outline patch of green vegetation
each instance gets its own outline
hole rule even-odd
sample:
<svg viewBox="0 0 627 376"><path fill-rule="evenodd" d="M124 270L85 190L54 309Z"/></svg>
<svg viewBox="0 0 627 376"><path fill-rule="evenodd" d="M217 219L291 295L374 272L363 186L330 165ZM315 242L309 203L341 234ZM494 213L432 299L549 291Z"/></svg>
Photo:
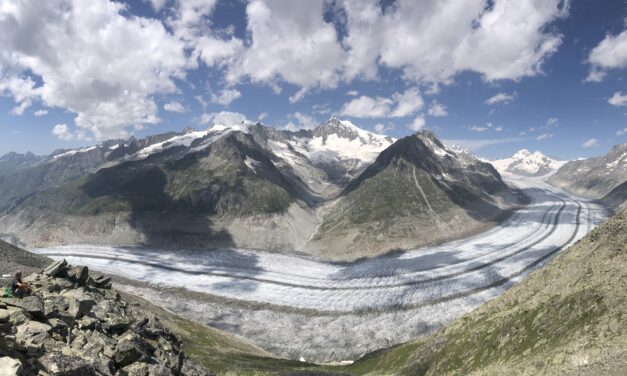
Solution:
<svg viewBox="0 0 627 376"><path fill-rule="evenodd" d="M188 355L209 369L222 374L229 372L239 375L256 375L275 374L280 371L299 370L315 367L301 362L285 360L261 355L262 351L238 341L210 328L175 316L171 329L182 338L184 350Z"/></svg>
<svg viewBox="0 0 627 376"><path fill-rule="evenodd" d="M357 187L346 195L335 209L325 217L319 231L318 236L338 227L349 227L368 223L393 224L396 219L404 217L414 218L418 220L427 220L433 215L429 207L438 214L443 213L452 208L452 204L445 193L441 192L431 180L430 176L411 164L401 159L390 165L372 177L365 180Z"/></svg>

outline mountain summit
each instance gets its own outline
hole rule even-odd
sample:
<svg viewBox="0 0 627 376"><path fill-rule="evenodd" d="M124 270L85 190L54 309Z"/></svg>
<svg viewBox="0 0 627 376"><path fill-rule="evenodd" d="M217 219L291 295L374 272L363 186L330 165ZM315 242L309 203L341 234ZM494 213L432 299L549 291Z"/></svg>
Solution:
<svg viewBox="0 0 627 376"><path fill-rule="evenodd" d="M315 253L327 254L342 248L345 257L350 258L365 254L372 255L379 254L387 250L409 248L459 237L477 231L488 222L497 220L508 209L520 203L492 166L479 160L470 154L456 151L443 145L431 131L421 131L397 141L381 153L374 162L358 177L350 182L336 201L324 208L320 227L308 246Z"/></svg>
<svg viewBox="0 0 627 376"><path fill-rule="evenodd" d="M501 174L508 173L525 176L542 176L557 170L567 162L548 157L539 151L531 152L525 149L522 149L509 158L494 160L490 162Z"/></svg>

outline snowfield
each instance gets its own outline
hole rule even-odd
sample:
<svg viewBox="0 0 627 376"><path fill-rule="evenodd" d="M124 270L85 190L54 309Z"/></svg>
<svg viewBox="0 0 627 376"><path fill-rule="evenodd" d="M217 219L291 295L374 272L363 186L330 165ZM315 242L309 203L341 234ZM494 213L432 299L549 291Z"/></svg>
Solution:
<svg viewBox="0 0 627 376"><path fill-rule="evenodd" d="M607 216L606 210L594 203L571 196L537 179L508 176L508 180L522 189L533 200L528 206L515 212L505 222L486 232L463 240L350 263L332 263L300 255L238 249L207 251L172 251L84 245L76 245L33 250L54 258L66 258L71 264L83 264L100 271L148 283L143 286L116 286L121 289L138 294L188 318L220 328L249 339L278 355L321 362L354 359L368 352L425 335L503 292L559 251L582 237Z"/></svg>

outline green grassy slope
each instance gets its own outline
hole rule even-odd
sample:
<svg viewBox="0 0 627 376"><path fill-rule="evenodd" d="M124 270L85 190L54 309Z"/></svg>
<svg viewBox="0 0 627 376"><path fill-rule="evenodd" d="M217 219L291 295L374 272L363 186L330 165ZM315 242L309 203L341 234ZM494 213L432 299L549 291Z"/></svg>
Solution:
<svg viewBox="0 0 627 376"><path fill-rule="evenodd" d="M515 374L579 375L598 374L623 375L627 364L627 210L623 210L549 263L504 294L456 321L426 340L402 345L367 356L344 370L362 375L492 375Z"/></svg>

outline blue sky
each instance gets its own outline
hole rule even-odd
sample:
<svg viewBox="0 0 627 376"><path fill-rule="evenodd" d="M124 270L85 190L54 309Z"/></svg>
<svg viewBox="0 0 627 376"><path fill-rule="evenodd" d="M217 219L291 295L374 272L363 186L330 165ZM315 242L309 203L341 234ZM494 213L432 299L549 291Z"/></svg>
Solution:
<svg viewBox="0 0 627 376"><path fill-rule="evenodd" d="M366 129L401 137L422 128L434 129L441 138L469 146L480 155L490 158L506 157L523 147L566 159L604 154L615 144L627 142L627 3L623 0L593 1L527 0L383 1L214 1L140 0L117 3L106 0L56 0L48 2L7 0L0 8L0 154L12 151L46 154L58 148L74 148L110 138L147 135L191 126L201 130L215 122L258 121L284 129L310 128L336 114Z"/></svg>

